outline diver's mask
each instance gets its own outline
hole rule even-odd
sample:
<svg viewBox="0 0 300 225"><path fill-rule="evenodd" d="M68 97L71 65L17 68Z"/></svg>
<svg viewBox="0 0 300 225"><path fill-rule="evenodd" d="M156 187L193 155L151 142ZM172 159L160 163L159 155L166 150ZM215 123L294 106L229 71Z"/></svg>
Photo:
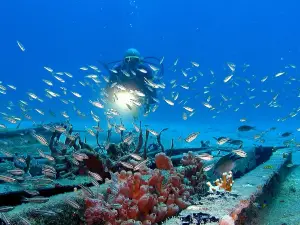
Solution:
<svg viewBox="0 0 300 225"><path fill-rule="evenodd" d="M139 63L140 63L141 60L140 57L136 56L128 56L124 58L124 62L127 64L131 65L135 65Z"/></svg>

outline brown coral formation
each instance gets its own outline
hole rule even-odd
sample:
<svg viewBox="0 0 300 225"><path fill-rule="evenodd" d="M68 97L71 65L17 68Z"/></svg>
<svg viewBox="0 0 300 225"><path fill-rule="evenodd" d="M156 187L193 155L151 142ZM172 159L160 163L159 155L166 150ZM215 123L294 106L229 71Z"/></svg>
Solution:
<svg viewBox="0 0 300 225"><path fill-rule="evenodd" d="M185 184L190 185L194 188L194 191L198 194L204 194L207 190L207 186L205 182L206 182L207 178L203 171L204 165L200 158L196 157L193 152L188 152L187 154L183 154L183 157L181 161L183 167L179 168L180 172L185 179Z"/></svg>

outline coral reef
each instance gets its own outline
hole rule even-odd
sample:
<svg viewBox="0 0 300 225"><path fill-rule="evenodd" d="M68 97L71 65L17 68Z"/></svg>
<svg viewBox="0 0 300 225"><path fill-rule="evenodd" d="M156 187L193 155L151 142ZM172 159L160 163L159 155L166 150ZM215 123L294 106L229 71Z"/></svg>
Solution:
<svg viewBox="0 0 300 225"><path fill-rule="evenodd" d="M40 178L30 180L22 183L25 190L31 193L44 187L50 182L58 188L55 179L66 178L73 179L78 175L89 175L89 181L95 186L96 192L89 188L89 184L79 186L82 190L80 197L84 202L84 207L77 206L76 202L71 202L72 207L83 213L86 224L90 225L95 224L118 225L143 224L145 225L159 223L170 217L177 215L180 211L188 207L193 201L192 195L204 193L207 188L202 160L191 152L184 154L181 162L183 166L175 167L170 157L164 153L164 147L161 142L161 134L168 129L163 129L156 135L157 143L148 144L150 130L145 130L145 139L140 125L139 131L133 132L117 131L121 136L122 141L118 144L110 143L111 127L109 128L107 140L104 145L97 140L101 130L99 126L87 130L91 135L96 137L97 144L95 148L86 143L86 138L82 139L78 133L74 133L73 126L68 123L42 125L50 134L50 139L35 133L31 134L43 145L38 151L39 156L23 158L15 157L15 164L22 162L22 170L27 171ZM102 187L107 187L104 193L100 194L98 187L105 179L105 183ZM122 125L114 125L115 129L124 129ZM149 156L150 145L155 153ZM64 135L66 140L62 141ZM153 157L159 150L160 152Z"/></svg>
<svg viewBox="0 0 300 225"><path fill-rule="evenodd" d="M226 191L231 192L233 183L234 183L232 175L232 174L231 170L230 172L222 174L222 178L218 179L214 182L215 184L215 186L213 185L209 182L207 182L208 187L209 187L211 192L222 190L222 189Z"/></svg>
<svg viewBox="0 0 300 225"><path fill-rule="evenodd" d="M181 210L190 205L189 199L193 192L193 187L183 184L184 176L172 168L168 157L164 154L159 154L156 158L157 167L161 167L171 169L167 171L162 171L158 169L153 170L146 167L141 168L139 172L123 171L112 175L112 180L107 190L107 194L98 196L98 198L93 198L87 197L85 201L86 210L85 213L86 222L90 225L103 222L108 225L129 224L153 224L162 221L168 217L176 215ZM161 162L168 162L167 166L162 166Z"/></svg>
<svg viewBox="0 0 300 225"><path fill-rule="evenodd" d="M203 171L204 165L200 158L196 157L193 152L189 152L185 154L183 154L183 158L181 160L183 167L179 167L178 169L184 178L184 180L185 184L190 185L193 187L195 192L200 195L206 193L207 189L206 181L207 177L204 173Z"/></svg>

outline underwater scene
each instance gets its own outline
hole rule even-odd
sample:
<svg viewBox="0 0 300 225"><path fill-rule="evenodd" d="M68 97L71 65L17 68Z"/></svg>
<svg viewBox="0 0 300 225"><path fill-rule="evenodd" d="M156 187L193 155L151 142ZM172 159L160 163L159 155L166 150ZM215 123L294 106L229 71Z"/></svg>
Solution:
<svg viewBox="0 0 300 225"><path fill-rule="evenodd" d="M1 2L0 11L0 179L0 225L247 225L300 225L300 70L299 1L267 0L263 1L251 0L208 1L200 0L180 1L142 0L67 0L63 1L12 0Z"/></svg>

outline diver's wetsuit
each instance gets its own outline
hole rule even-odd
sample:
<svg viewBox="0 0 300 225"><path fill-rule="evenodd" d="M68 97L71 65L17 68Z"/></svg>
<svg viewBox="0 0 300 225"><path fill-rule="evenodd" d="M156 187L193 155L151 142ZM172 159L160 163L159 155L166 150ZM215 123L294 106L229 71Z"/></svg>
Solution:
<svg viewBox="0 0 300 225"><path fill-rule="evenodd" d="M130 90L136 90L140 91L145 94L145 107L146 111L148 111L151 104L155 103L156 102L152 99L157 97L156 96L156 90L150 91L147 87L146 82L145 84L144 78L151 80L153 79L153 76L151 68L146 65L142 63L138 63L134 65L129 65L125 63L119 63L113 67L113 71L114 70L118 72L116 73L111 72L110 77L109 86L107 89L109 96L113 97L113 93L111 92L115 89L111 88L110 88L113 83L117 82L117 84L119 84L123 85L126 89ZM129 77L125 75L122 71L122 70L127 72L130 76ZM138 69L143 69L147 71L147 73L143 73ZM137 75L135 75L130 71L132 71Z"/></svg>

